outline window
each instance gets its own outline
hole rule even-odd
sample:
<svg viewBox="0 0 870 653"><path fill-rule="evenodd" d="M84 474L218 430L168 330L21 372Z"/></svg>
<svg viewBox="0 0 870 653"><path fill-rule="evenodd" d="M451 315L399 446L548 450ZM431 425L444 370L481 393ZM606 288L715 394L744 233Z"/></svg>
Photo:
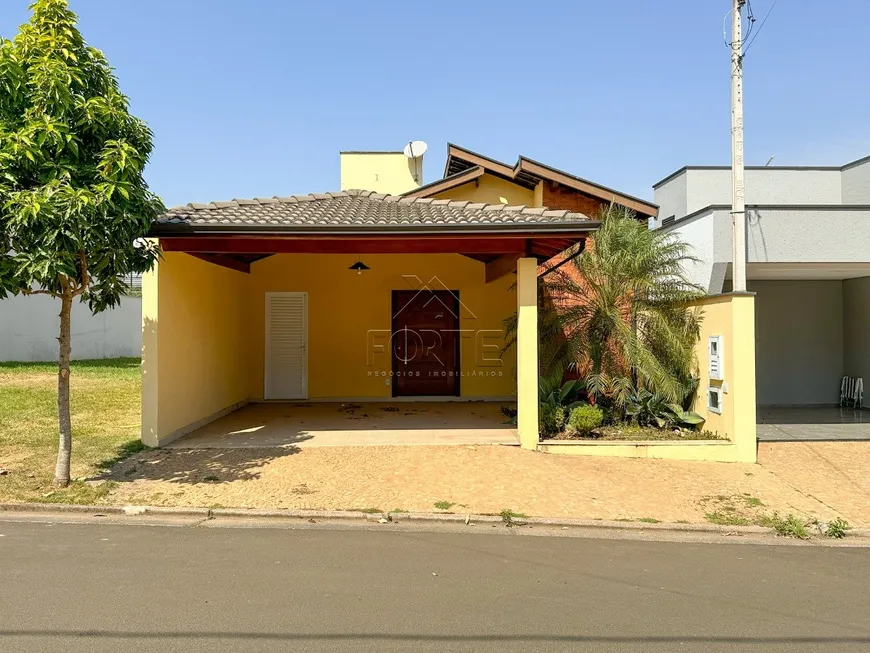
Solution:
<svg viewBox="0 0 870 653"><path fill-rule="evenodd" d="M708 361L709 379L714 380L723 380L724 376L723 371L722 340L722 336L710 336L708 340Z"/></svg>
<svg viewBox="0 0 870 653"><path fill-rule="evenodd" d="M710 387L707 391L707 407L710 412L721 414L722 412L722 389L718 387Z"/></svg>

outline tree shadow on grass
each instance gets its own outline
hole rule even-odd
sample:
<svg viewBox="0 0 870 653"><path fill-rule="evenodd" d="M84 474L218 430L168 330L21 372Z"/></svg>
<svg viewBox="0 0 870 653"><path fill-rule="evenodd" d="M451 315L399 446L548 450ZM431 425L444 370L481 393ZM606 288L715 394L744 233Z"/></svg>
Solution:
<svg viewBox="0 0 870 653"><path fill-rule="evenodd" d="M253 480L259 478L263 466L280 458L300 453L301 449L295 445L269 448L209 449L149 449L129 456L107 469L94 479L124 483L140 480L164 481L183 484L223 483L241 480Z"/></svg>

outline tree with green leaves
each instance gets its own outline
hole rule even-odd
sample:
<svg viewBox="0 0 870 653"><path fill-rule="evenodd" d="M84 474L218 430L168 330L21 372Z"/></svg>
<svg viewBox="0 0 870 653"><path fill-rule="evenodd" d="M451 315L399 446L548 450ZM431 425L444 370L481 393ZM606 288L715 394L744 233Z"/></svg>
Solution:
<svg viewBox="0 0 870 653"><path fill-rule="evenodd" d="M689 246L676 235L658 230L649 230L630 210L611 204L600 215L601 227L591 238L586 250L575 256L567 252L565 261L545 269L539 277L539 325L541 377L560 384L564 370L572 370L584 381L589 397L606 398L621 408L640 390L650 392L668 402L679 403L692 392L696 364L694 353L700 330L700 313L690 305L704 294L702 289L688 281L684 267L697 260L690 253ZM508 335L516 333L514 316L505 323Z"/></svg>
<svg viewBox="0 0 870 653"><path fill-rule="evenodd" d="M58 390L59 451L54 484L64 487L70 483L71 430L69 397L71 344L71 308L74 301L86 302L94 314L116 306L127 291L129 275L149 270L160 254L156 245L144 239L153 219L164 210L161 200L149 190L142 173L152 149L152 134L146 124L129 113L128 104L102 52L86 44L66 0L38 0L31 5L32 17L12 40L0 39L0 296L45 294L60 300Z"/></svg>

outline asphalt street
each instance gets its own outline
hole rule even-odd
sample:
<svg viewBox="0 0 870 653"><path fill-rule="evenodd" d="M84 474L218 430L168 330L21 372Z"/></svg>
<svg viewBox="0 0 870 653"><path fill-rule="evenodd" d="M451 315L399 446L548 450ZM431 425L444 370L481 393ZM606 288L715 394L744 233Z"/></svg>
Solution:
<svg viewBox="0 0 870 653"><path fill-rule="evenodd" d="M870 651L870 549L658 542L424 532L214 528L82 524L0 523L0 651L23 652L168 651L436 651Z"/></svg>

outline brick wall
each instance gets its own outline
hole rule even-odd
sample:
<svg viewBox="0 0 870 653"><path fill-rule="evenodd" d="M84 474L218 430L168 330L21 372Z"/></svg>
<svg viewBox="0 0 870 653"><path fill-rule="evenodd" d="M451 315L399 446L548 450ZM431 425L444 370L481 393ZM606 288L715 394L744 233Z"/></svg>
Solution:
<svg viewBox="0 0 870 653"><path fill-rule="evenodd" d="M585 214L591 218L596 218L602 207L606 207L607 203L574 190L545 180L543 184L542 205L551 209L564 209Z"/></svg>

